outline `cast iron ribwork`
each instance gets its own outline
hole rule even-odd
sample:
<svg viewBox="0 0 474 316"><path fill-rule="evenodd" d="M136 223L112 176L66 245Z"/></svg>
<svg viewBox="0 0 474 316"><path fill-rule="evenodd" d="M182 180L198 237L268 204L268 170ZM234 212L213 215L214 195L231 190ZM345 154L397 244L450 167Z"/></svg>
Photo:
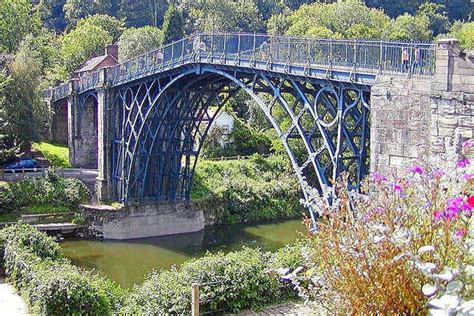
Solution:
<svg viewBox="0 0 474 316"><path fill-rule="evenodd" d="M434 44L352 40L331 40L248 34L198 34L170 44L113 67L89 74L45 93L45 97L53 101L74 95L78 109L79 121L85 102L92 97L98 98L97 89L101 89L108 98L100 100L111 117L113 133L111 152L106 151L104 160L110 161L113 192L114 198L126 203L134 201L166 201L189 200L195 166L204 140L214 119L225 102L239 90L243 90L258 104L276 131L288 154L306 199L308 195L306 183L331 199L332 193L331 182L346 170L349 175L349 186L358 190L361 181L368 171L369 117L370 87L380 74L431 76L435 73L435 48Z"/></svg>
<svg viewBox="0 0 474 316"><path fill-rule="evenodd" d="M133 85L120 87L114 106L114 140L112 164L115 195L124 202L152 200L157 201L189 200L190 196L195 165L210 125L225 102L240 89L248 93L260 107L277 132L290 158L293 167L307 197L305 182L322 193L331 194L331 180L337 178L341 172L348 171L350 175L350 186L358 188L360 181L368 172L367 150L369 139L369 89L365 86L322 80L314 80L219 70L212 67L204 67L197 69L190 69L174 77L166 76L154 78Z"/></svg>

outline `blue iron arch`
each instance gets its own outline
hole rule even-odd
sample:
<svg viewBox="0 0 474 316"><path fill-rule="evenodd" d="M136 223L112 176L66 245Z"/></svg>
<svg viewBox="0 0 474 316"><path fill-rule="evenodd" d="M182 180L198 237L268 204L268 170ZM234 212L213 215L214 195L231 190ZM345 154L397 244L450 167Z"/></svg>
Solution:
<svg viewBox="0 0 474 316"><path fill-rule="evenodd" d="M331 183L342 171L349 171L351 186L358 187L360 180L367 174L369 130L368 124L370 88L362 85L325 80L276 76L268 73L236 72L207 65L198 65L175 76L152 77L132 85L117 89L114 108L115 127L113 155L114 178L117 198L124 202L149 200L165 201L186 200L190 198L194 170L201 148L210 126L225 102L239 90L245 91L259 106L277 133L287 152L296 175L302 186L305 199L308 195L306 183L323 194L331 194ZM294 145L296 140L305 152L296 152ZM209 112L210 106L217 106L217 111Z"/></svg>

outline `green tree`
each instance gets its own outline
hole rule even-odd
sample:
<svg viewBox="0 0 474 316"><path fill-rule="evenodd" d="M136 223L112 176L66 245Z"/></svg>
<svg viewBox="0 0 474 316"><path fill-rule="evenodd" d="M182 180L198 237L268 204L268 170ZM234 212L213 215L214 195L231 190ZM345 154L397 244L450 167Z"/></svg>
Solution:
<svg viewBox="0 0 474 316"><path fill-rule="evenodd" d="M429 27L432 31L434 36L445 33L449 30L449 21L446 10L446 7L443 5L427 2L422 4L417 12L417 16L424 16L428 19L429 23Z"/></svg>
<svg viewBox="0 0 474 316"><path fill-rule="evenodd" d="M265 21L269 20L270 17L277 14L280 14L289 9L282 0L254 0L255 4L262 16L262 17Z"/></svg>
<svg viewBox="0 0 474 316"><path fill-rule="evenodd" d="M97 14L80 20L78 21L77 26L81 26L84 24L89 24L100 28L104 30L112 37L112 41L115 42L117 41L125 29L125 22L114 17L107 15L101 14Z"/></svg>
<svg viewBox="0 0 474 316"><path fill-rule="evenodd" d="M164 16L163 31L164 36L163 41L165 44L181 39L184 35L184 26L185 22L181 11L178 7L174 5L170 5L167 10Z"/></svg>
<svg viewBox="0 0 474 316"><path fill-rule="evenodd" d="M164 14L168 7L168 0L137 0L133 1L127 0L119 0L119 7L118 16L125 19L127 26L136 27L140 27L148 25L151 25L156 27L160 27L163 23Z"/></svg>
<svg viewBox="0 0 474 316"><path fill-rule="evenodd" d="M67 21L63 9L66 0L40 0L37 9L38 11L44 26L48 29L58 32L63 31L67 25Z"/></svg>
<svg viewBox="0 0 474 316"><path fill-rule="evenodd" d="M102 54L103 51L106 45L112 43L112 37L108 32L97 26L85 23L76 27L61 39L61 45L60 54L62 62L62 66L64 69L64 73L69 75L73 72L82 64L94 55Z"/></svg>
<svg viewBox="0 0 474 316"><path fill-rule="evenodd" d="M289 26L286 33L290 35L304 35L321 37L340 38L382 38L384 31L390 22L389 17L379 10L369 8L362 3L356 0L347 0L349 1L328 4L324 3L317 3L309 5L303 5L288 17Z"/></svg>
<svg viewBox="0 0 474 316"><path fill-rule="evenodd" d="M10 84L11 78L6 75L3 69L0 73L0 163L7 161L15 154L16 154L19 148L15 146L12 137L8 133L8 123L6 120L6 115L5 110L3 107L5 97L3 92L6 87Z"/></svg>
<svg viewBox="0 0 474 316"><path fill-rule="evenodd" d="M473 49L474 47L474 22L467 23L463 23L457 22L452 27L450 31L450 34L455 37L460 41L460 44L463 48L468 49Z"/></svg>
<svg viewBox="0 0 474 316"><path fill-rule="evenodd" d="M290 13L289 10L279 14L272 15L267 22L267 32L268 34L277 35L283 35L289 27L288 17Z"/></svg>
<svg viewBox="0 0 474 316"><path fill-rule="evenodd" d="M146 26L141 28L130 28L124 31L118 42L119 48L119 57L121 61L127 60L134 57L152 50L158 48L162 45L163 41L163 32L159 29L155 27L150 26Z"/></svg>
<svg viewBox="0 0 474 316"><path fill-rule="evenodd" d="M74 26L80 19L96 14L107 14L111 11L112 7L110 0L66 0L63 9L66 18L70 24L69 26Z"/></svg>
<svg viewBox="0 0 474 316"><path fill-rule="evenodd" d="M429 27L429 21L427 17L423 15L412 16L408 14L404 14L396 18L394 22L390 24L390 27L386 31L385 37L394 40L400 40L407 41L411 40L422 41L430 40L432 37L432 32Z"/></svg>
<svg viewBox="0 0 474 316"><path fill-rule="evenodd" d="M265 28L262 17L255 3L251 1L214 0L203 0L203 1L188 3L186 9L189 13L189 21L186 22L190 26L188 31L207 32L263 32Z"/></svg>
<svg viewBox="0 0 474 316"><path fill-rule="evenodd" d="M49 74L57 65L60 61L59 56L60 45L57 36L53 33L45 29L43 29L39 35L35 37L28 35L25 39L22 44L24 50L30 51L34 51L37 55L41 64L41 74Z"/></svg>
<svg viewBox="0 0 474 316"><path fill-rule="evenodd" d="M0 53L10 53L14 52L19 44L28 33L35 33L39 30L40 22L38 15L33 12L32 9L31 1L27 0L0 0Z"/></svg>
<svg viewBox="0 0 474 316"><path fill-rule="evenodd" d="M9 67L11 80L3 87L2 97L0 99L0 111L4 120L2 128L10 142L11 147L20 146L23 151L29 146L31 142L37 140L41 129L44 115L46 111L39 97L40 79L42 66L41 59L39 52L33 51L26 45L21 45L13 61Z"/></svg>

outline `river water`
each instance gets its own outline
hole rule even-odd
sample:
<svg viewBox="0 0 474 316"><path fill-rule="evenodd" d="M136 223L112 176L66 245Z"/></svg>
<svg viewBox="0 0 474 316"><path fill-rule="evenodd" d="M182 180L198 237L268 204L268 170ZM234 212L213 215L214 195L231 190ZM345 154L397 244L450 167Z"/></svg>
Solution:
<svg viewBox="0 0 474 316"><path fill-rule="evenodd" d="M202 256L208 251L215 252L220 250L227 251L240 249L243 245L260 247L266 250L275 250L294 241L300 236L305 233L305 229L300 220L289 220L280 222L251 225L228 225L207 227L201 232L168 236L137 239L124 241L71 240L66 240L61 243L65 254L73 263L90 270L94 269L99 273L112 279L124 287L129 288L142 282L146 273L155 269L168 269L173 265L178 265L189 259Z"/></svg>

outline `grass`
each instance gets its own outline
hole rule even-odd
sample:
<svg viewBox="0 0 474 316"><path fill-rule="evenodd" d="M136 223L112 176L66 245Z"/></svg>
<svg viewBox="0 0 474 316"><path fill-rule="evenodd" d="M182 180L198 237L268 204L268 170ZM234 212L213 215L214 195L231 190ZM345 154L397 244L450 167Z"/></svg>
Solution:
<svg viewBox="0 0 474 316"><path fill-rule="evenodd" d="M51 143L41 142L39 143L34 143L33 148L41 152L46 159L50 161L50 162L53 167L64 168L70 167L69 158L69 150L67 145L57 144Z"/></svg>

